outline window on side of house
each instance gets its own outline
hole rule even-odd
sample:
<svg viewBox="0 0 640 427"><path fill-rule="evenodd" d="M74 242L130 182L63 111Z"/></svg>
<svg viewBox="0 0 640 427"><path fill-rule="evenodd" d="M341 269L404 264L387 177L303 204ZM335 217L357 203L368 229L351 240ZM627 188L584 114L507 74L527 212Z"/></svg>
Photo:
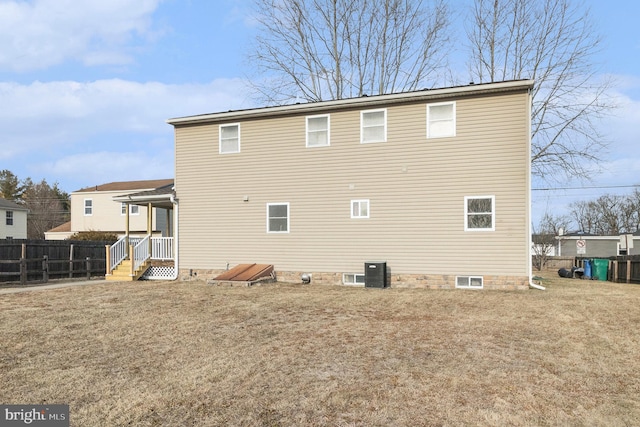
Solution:
<svg viewBox="0 0 640 427"><path fill-rule="evenodd" d="M222 154L240 153L240 124L229 124L225 125L219 125L219 153Z"/></svg>
<svg viewBox="0 0 640 427"><path fill-rule="evenodd" d="M479 289L483 288L483 276L456 276L456 288Z"/></svg>
<svg viewBox="0 0 640 427"><path fill-rule="evenodd" d="M456 136L456 102L446 102L444 103L435 103L427 105L427 138L437 138L452 137Z"/></svg>
<svg viewBox="0 0 640 427"><path fill-rule="evenodd" d="M289 233L289 203L267 203L267 233Z"/></svg>
<svg viewBox="0 0 640 427"><path fill-rule="evenodd" d="M351 200L351 218L356 219L364 219L369 218L369 199L361 199L359 200Z"/></svg>
<svg viewBox="0 0 640 427"><path fill-rule="evenodd" d="M385 142L387 138L387 130L386 109L373 110L361 111L361 143L366 143Z"/></svg>
<svg viewBox="0 0 640 427"><path fill-rule="evenodd" d="M137 205L131 204L129 205L129 214L132 215L139 215L139 208L141 208ZM122 203L121 206L121 215L126 215L127 207L127 203Z"/></svg>
<svg viewBox="0 0 640 427"><path fill-rule="evenodd" d="M343 276L343 284L348 285L364 285L365 283L365 275L361 273L344 273Z"/></svg>
<svg viewBox="0 0 640 427"><path fill-rule="evenodd" d="M310 116L306 117L306 147L315 147L330 146L330 115L318 115L316 116Z"/></svg>
<svg viewBox="0 0 640 427"><path fill-rule="evenodd" d="M465 231L495 231L495 196L467 196L464 198L465 208Z"/></svg>
<svg viewBox="0 0 640 427"><path fill-rule="evenodd" d="M6 211L6 225L9 226L13 226L13 211Z"/></svg>
<svg viewBox="0 0 640 427"><path fill-rule="evenodd" d="M84 215L87 216L92 216L93 212L93 204L92 199L84 199Z"/></svg>

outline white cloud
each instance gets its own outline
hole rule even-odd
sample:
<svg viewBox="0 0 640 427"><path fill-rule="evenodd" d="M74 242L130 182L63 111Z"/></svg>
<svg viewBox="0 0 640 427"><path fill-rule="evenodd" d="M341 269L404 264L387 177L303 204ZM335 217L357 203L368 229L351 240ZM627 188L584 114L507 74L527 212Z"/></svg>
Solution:
<svg viewBox="0 0 640 427"><path fill-rule="evenodd" d="M162 0L82 0L44 0L24 1L10 0L0 2L0 70L25 71L43 69L70 59L91 65L99 63L118 64L131 62L131 57L123 51L123 47L135 42L136 38L151 39L157 36L157 32L152 26L151 16Z"/></svg>
<svg viewBox="0 0 640 427"><path fill-rule="evenodd" d="M245 87L241 79L220 79L204 84L166 84L155 82L141 83L116 79L85 83L69 81L44 83L38 81L28 85L13 83L0 83L0 96L5 104L11 106L0 115L0 127L3 131L0 140L0 162L21 178L29 176L35 179L45 178L52 182L59 181L65 190L81 188L87 181L92 184L123 179L143 179L159 171L162 176L173 175L173 128L165 122L169 118L249 107L246 97L241 96Z"/></svg>

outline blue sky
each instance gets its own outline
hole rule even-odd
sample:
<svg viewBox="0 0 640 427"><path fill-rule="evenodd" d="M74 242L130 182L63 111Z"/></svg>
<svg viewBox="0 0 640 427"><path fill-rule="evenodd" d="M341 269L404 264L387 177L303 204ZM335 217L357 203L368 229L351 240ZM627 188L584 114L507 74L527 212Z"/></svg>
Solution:
<svg viewBox="0 0 640 427"><path fill-rule="evenodd" d="M19 177L58 183L67 192L111 181L165 178L174 176L172 127L165 123L168 118L256 106L243 80L253 71L245 56L256 32L250 0L31 0L0 0L0 169L9 169ZM616 82L610 94L620 107L598 125L611 143L609 152L598 153L602 161L584 181L562 182L563 187L591 186L595 187L639 185L640 154L640 32L637 20L640 15L640 3L634 0L605 2L588 0L596 26L604 38L604 48L598 58L603 76L613 76ZM632 190L627 188L533 191L534 219L546 211L563 214L570 201L594 198L604 192L623 194ZM469 1L450 2L457 11ZM542 183L534 183L534 187L549 187Z"/></svg>

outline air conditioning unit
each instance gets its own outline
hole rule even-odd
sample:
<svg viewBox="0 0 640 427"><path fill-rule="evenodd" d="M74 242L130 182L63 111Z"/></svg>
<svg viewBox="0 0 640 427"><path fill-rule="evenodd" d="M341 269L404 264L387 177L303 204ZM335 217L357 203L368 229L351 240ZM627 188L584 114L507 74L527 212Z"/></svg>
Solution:
<svg viewBox="0 0 640 427"><path fill-rule="evenodd" d="M385 288L388 286L387 279L387 267L386 262L365 262L365 287L374 288Z"/></svg>

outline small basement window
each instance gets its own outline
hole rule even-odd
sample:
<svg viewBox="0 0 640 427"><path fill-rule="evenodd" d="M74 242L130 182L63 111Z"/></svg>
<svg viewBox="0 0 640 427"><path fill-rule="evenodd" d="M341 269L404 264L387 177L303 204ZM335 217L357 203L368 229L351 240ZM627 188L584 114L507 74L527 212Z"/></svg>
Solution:
<svg viewBox="0 0 640 427"><path fill-rule="evenodd" d="M343 284L348 285L364 285L365 283L365 275L360 273L344 273L343 276Z"/></svg>
<svg viewBox="0 0 640 427"><path fill-rule="evenodd" d="M483 288L483 276L456 276L456 288L479 289Z"/></svg>

